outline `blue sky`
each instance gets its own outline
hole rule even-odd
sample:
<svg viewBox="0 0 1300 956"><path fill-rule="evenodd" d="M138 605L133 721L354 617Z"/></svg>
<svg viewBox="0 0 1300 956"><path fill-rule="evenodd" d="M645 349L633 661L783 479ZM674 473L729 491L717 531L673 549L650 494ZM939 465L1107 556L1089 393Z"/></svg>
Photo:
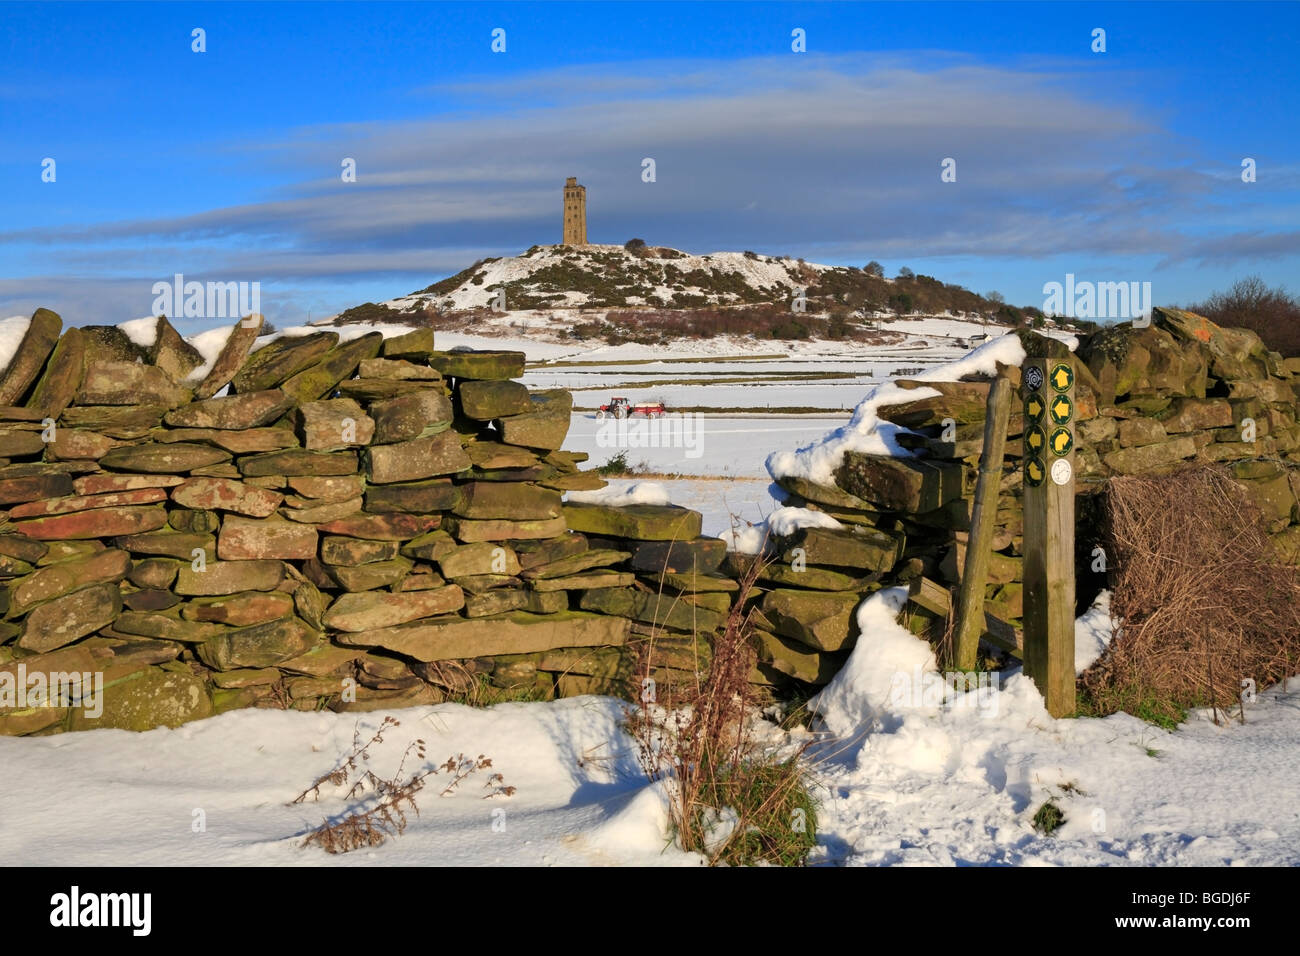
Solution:
<svg viewBox="0 0 1300 956"><path fill-rule="evenodd" d="M264 311L281 325L410 292L485 257L558 241L563 177L574 174L587 186L590 241L621 243L634 236L694 252L747 249L854 266L873 259L1035 305L1050 280L1151 281L1156 303L1188 303L1251 272L1300 292L1300 59L1300 6L1294 3L1014 4L682 4L656 3L0 4L0 317L51 306L73 324L117 322L150 313L153 283L183 272L188 279L260 281ZM957 182L940 182L940 163L955 158ZM357 182L341 182L343 158L356 159ZM807 53L791 52L792 29L806 31ZM491 52L492 29L506 30L506 53ZM1256 160L1257 182L1241 182L1244 157ZM206 30L206 53L191 51L193 28ZM656 160L656 182L641 181L643 158ZM1092 52L1094 28L1106 30L1106 52ZM55 159L55 182L41 181L43 159Z"/></svg>

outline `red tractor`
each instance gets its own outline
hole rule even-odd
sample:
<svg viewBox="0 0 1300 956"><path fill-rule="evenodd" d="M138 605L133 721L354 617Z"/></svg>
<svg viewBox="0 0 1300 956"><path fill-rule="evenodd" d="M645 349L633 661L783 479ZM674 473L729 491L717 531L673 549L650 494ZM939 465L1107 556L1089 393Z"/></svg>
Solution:
<svg viewBox="0 0 1300 956"><path fill-rule="evenodd" d="M612 416L621 419L639 415L650 418L660 417L666 414L666 408L662 402L643 402L631 403L627 397L611 397L610 403L599 406L596 417L599 421Z"/></svg>

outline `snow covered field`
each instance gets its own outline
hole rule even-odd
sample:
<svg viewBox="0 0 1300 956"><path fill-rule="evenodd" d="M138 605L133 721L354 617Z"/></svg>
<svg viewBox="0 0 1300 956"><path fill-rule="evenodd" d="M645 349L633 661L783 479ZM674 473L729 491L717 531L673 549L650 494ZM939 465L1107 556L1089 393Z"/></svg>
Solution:
<svg viewBox="0 0 1300 956"><path fill-rule="evenodd" d="M323 787L320 803L290 801L351 750L354 728L368 738L384 714L346 715L249 710L143 734L106 730L42 738L0 739L0 863L60 865L529 865L697 865L701 860L671 846L660 785L647 783L637 764L633 742L621 728L625 705L610 698L583 697L478 709L449 704L394 712L401 722L374 751L373 770L391 774L409 740L422 737L435 764L458 754L486 754L515 794L484 799L483 779L472 776L446 798L432 777L406 833L379 847L336 856L298 845L309 830L346 807L342 788ZM1171 734L1122 714L1101 720L1053 720L1029 680L1015 673L998 685L936 704L920 690L935 665L927 646L893 623L888 591L859 611L865 632L848 666L817 702L825 720L810 751L818 810L818 844L811 863L858 865L1036 864L1041 865L1300 865L1300 765L1293 758L1300 727L1300 688L1266 691L1247 710L1247 725L1216 726L1201 713ZM1033 813L1050 797L1064 810L1065 824L1050 838L1033 831Z"/></svg>

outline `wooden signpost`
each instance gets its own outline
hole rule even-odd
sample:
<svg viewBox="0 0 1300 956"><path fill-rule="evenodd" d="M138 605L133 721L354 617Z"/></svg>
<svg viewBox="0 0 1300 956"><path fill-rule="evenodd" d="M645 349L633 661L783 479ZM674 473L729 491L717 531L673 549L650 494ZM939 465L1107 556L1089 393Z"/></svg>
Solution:
<svg viewBox="0 0 1300 956"><path fill-rule="evenodd" d="M1075 713L1074 631L1075 609L1074 540L1075 506L1074 452L1076 409L1074 397L1075 370L1072 358L1028 358L1022 368L1022 394L1024 402L1023 464L1024 632L1023 669L1043 694L1049 713L1058 718Z"/></svg>

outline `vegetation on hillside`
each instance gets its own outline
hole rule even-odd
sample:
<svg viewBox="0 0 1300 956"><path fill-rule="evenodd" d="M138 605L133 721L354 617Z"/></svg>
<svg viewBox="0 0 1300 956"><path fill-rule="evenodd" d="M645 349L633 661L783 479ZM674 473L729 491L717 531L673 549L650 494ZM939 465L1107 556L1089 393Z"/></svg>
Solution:
<svg viewBox="0 0 1300 956"><path fill-rule="evenodd" d="M1203 302L1189 306L1189 310L1210 319L1220 326L1245 328L1256 332L1269 348L1286 356L1300 356L1300 297L1288 293L1284 287L1269 288L1259 276L1253 275L1236 281L1227 292L1216 292Z"/></svg>

